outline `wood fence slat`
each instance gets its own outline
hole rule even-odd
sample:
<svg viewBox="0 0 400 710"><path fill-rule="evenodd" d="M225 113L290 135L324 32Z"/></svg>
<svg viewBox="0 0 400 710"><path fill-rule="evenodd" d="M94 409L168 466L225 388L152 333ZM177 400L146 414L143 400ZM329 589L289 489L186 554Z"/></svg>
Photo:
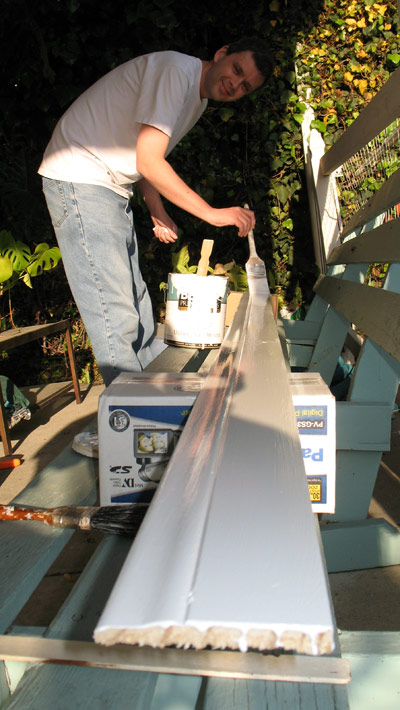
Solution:
<svg viewBox="0 0 400 710"><path fill-rule="evenodd" d="M314 288L317 294L329 303L337 311L355 325L378 345L385 349L390 355L400 361L400 295L381 289L326 276L320 277Z"/></svg>
<svg viewBox="0 0 400 710"><path fill-rule="evenodd" d="M327 265L341 264L370 263L391 263L399 261L400 247L399 243L400 237L400 219L384 222L383 224L375 229L347 241L333 250L327 261Z"/></svg>

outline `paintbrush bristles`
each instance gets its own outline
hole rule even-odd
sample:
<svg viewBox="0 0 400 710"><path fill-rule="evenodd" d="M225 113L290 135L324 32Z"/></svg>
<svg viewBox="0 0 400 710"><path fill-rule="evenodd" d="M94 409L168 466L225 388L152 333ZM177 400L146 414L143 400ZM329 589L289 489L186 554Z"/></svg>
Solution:
<svg viewBox="0 0 400 710"><path fill-rule="evenodd" d="M108 533L129 536L134 536L137 532L142 522L149 507L148 503L137 503L132 505L112 506L106 506L98 508L96 513L92 516L90 522L92 530L96 530Z"/></svg>

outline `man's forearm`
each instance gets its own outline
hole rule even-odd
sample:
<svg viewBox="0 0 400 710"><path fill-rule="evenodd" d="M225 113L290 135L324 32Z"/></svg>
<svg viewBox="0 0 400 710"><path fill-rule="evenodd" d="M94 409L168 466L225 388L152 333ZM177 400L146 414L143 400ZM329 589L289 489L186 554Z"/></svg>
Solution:
<svg viewBox="0 0 400 710"><path fill-rule="evenodd" d="M140 181L137 182L137 186L148 209L151 215L157 218L161 218L161 216L165 214L165 209L161 199L160 193L156 189L147 179L143 177Z"/></svg>
<svg viewBox="0 0 400 710"><path fill-rule="evenodd" d="M139 169L143 177L138 186L146 203L151 211L156 208L157 202L157 197L162 206L160 194L171 202L184 210L205 221L210 221L212 217L213 208L184 182L165 159L143 161L140 165Z"/></svg>
<svg viewBox="0 0 400 710"><path fill-rule="evenodd" d="M172 203L196 217L207 222L212 225L218 227L233 225L237 226L239 236L245 236L254 225L255 221L254 213L239 206L215 209L211 206L182 180L165 158L168 147L169 139L167 135L154 127L143 124L138 135L136 156L137 170L143 177L157 191Z"/></svg>

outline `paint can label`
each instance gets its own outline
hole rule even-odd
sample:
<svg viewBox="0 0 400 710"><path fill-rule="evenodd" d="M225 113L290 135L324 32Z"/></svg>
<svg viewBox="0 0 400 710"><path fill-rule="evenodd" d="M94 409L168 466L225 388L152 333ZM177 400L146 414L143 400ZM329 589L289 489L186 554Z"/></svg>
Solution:
<svg viewBox="0 0 400 710"><path fill-rule="evenodd" d="M184 347L211 348L219 346L223 340L225 329L226 306L228 293L228 278L224 276L198 276L194 274L183 274L171 273L168 277L168 288L166 305L165 328L164 341L169 344Z"/></svg>

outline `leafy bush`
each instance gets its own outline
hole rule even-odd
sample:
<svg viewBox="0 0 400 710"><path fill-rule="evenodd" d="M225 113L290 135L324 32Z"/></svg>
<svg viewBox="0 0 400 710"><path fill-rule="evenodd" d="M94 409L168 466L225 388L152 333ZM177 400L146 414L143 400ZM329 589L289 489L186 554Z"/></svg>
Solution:
<svg viewBox="0 0 400 710"><path fill-rule="evenodd" d="M10 291L15 285L21 281L30 288L32 288L32 278L37 276L56 267L61 258L61 254L58 247L51 247L46 243L41 243L36 246L33 253L28 245L20 241L16 241L11 233L5 230L0 230L0 296ZM14 326L11 306L11 302L9 300L9 321ZM4 319L2 319L1 328L5 325Z"/></svg>
<svg viewBox="0 0 400 710"><path fill-rule="evenodd" d="M380 89L400 63L399 44L398 40L399 22L398 8L396 0L379 3L372 0L326 0L318 23L300 43L296 62L300 85L311 89L311 104L316 116L314 127L320 131L327 145L332 144Z"/></svg>

